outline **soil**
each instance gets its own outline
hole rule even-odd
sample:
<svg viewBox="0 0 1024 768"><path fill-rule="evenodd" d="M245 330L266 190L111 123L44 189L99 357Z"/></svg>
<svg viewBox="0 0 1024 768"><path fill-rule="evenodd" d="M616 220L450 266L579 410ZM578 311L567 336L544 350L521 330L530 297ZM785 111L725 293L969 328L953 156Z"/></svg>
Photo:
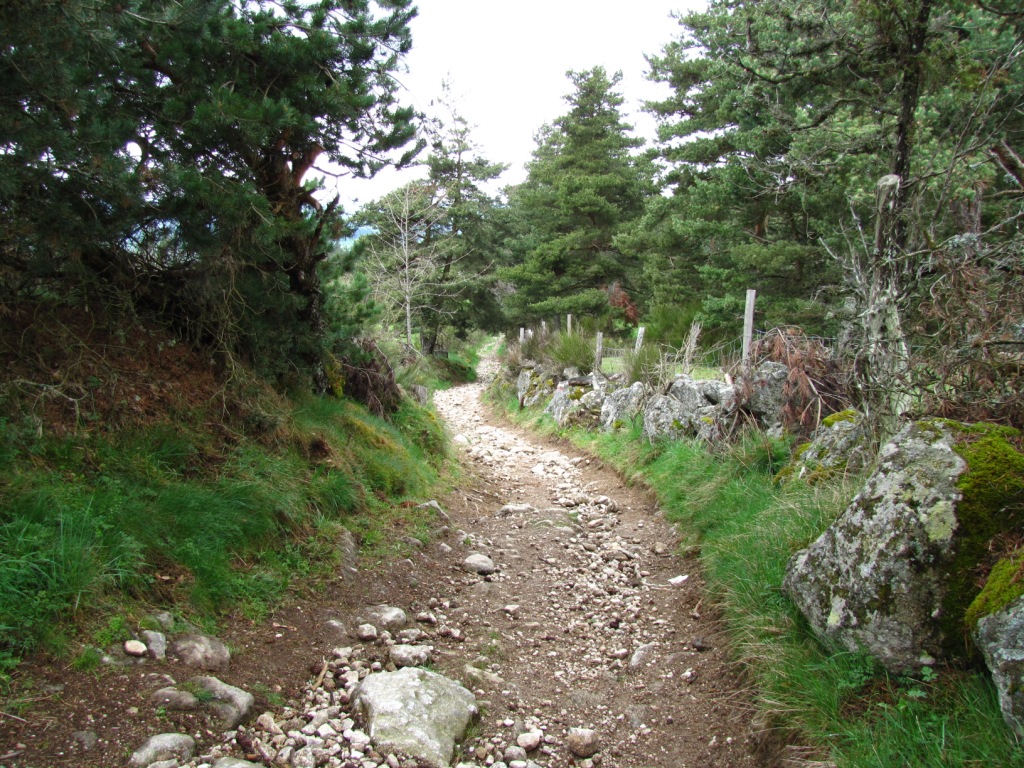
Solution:
<svg viewBox="0 0 1024 768"><path fill-rule="evenodd" d="M606 768L746 767L761 765L750 730L752 712L739 668L731 661L721 623L707 600L696 560L678 555L678 535L663 519L653 498L597 461L552 438L540 438L501 421L480 402L481 385L473 384L435 395L439 411L459 440L463 466L456 487L438 501L449 517L447 532L403 561L361 566L357 575L294 590L288 605L258 625L235 617L221 624L218 634L234 651L230 669L218 677L257 696L256 714L299 702L335 646L360 644L330 619L352 631L359 611L377 603L401 607L412 617L425 610L442 614L457 633L433 633L434 669L474 688L483 714L457 760L484 766L526 729L542 730L548 738L530 757L545 768L588 763L571 754L565 742L569 728L593 728L601 744L591 763ZM84 672L50 659L37 659L19 667L15 697L4 702L0 714L0 766L7 768L125 766L132 752L154 734L176 730L195 736L199 755L224 742L224 735L196 714L156 711L146 700L153 690L192 673L170 660ZM499 569L489 576L467 572L462 563L471 551L490 555ZM497 675L487 684L467 681L467 664ZM98 742L84 750L74 733L95 732ZM589 499L571 507L565 497L583 488ZM497 514L509 502L530 505L522 511ZM384 647L368 652L386 660Z"/></svg>

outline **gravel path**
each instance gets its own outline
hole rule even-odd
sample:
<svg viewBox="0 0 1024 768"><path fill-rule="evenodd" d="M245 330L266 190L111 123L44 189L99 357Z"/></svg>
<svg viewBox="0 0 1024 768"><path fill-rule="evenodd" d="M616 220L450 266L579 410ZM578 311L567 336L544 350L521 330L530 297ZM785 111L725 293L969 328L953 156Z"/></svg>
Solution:
<svg viewBox="0 0 1024 768"><path fill-rule="evenodd" d="M758 765L750 747L750 713L735 666L730 663L717 620L702 598L704 586L695 561L676 555L678 537L647 493L626 486L614 472L558 443L495 422L480 398L494 365L485 360L481 382L434 394L435 405L462 453L471 481L461 493L466 505L450 512L467 549L454 555L468 558L452 584L458 596L458 611L470 624L467 646L441 666L469 663L481 670L481 694L487 710L469 756L483 765L499 760L521 734L540 735L541 745L530 757L542 766L591 765L621 768ZM598 752L589 758L573 741L588 731L597 740ZM494 573L473 564L492 561Z"/></svg>

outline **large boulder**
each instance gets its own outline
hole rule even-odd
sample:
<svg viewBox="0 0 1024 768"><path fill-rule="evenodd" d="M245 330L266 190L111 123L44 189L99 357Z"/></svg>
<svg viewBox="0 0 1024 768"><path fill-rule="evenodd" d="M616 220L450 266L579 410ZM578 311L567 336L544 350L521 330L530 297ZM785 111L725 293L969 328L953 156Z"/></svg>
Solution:
<svg viewBox="0 0 1024 768"><path fill-rule="evenodd" d="M1024 740L1024 597L1020 597L1004 608L979 620L974 639L977 646L982 653L993 678L999 697L1000 706L1004 719L1019 740Z"/></svg>
<svg viewBox="0 0 1024 768"><path fill-rule="evenodd" d="M731 388L723 382L711 381L697 381L688 376L682 375L674 379L666 395L655 396L648 401L644 410L644 435L650 440L666 437L671 439L692 436L710 437L711 427L719 414L732 403Z"/></svg>
<svg viewBox="0 0 1024 768"><path fill-rule="evenodd" d="M470 722L479 713L475 697L461 685L441 675L421 668L406 667L397 671L370 674L358 685L353 698L356 711L365 723L373 744L383 753L398 751L416 758L428 765L443 768L450 764L456 743L462 739Z"/></svg>
<svg viewBox="0 0 1024 768"><path fill-rule="evenodd" d="M1006 439L1020 433L992 425L965 425L937 420L911 423L880 451L877 467L853 502L817 541L794 555L787 567L784 587L819 636L852 651L867 651L895 673L909 672L944 656L965 653L965 610L978 592L974 572L992 538L1019 525L1024 494L1024 458Z"/></svg>
<svg viewBox="0 0 1024 768"><path fill-rule="evenodd" d="M646 401L652 394L651 388L642 382L636 382L629 387L613 391L605 397L601 410L601 426L606 432L623 427L631 421L633 417L640 413Z"/></svg>
<svg viewBox="0 0 1024 768"><path fill-rule="evenodd" d="M871 433L862 414L854 410L845 410L826 417L816 431L811 441L800 447L791 463L779 473L779 480L803 479L809 482L814 482L839 474L862 471L867 465L871 457L870 446Z"/></svg>

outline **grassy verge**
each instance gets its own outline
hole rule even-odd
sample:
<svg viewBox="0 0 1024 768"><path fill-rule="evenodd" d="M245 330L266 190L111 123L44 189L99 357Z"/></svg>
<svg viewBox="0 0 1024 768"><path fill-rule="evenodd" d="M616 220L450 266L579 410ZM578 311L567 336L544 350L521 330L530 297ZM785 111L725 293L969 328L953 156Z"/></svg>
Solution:
<svg viewBox="0 0 1024 768"><path fill-rule="evenodd" d="M158 605L207 625L228 609L257 620L282 600L294 580L335 574L342 528L354 532L365 555L382 556L402 547L401 537L425 538L434 522L429 511L401 501L420 501L436 487L447 452L442 430L433 413L407 400L389 421L378 419L353 402L312 396L288 400L265 393L244 415L226 418L216 408L123 430L79 430L50 435L27 420L0 419L0 678L25 653L43 649L58 653L69 651L76 636L106 638L112 616L135 616Z"/></svg>
<svg viewBox="0 0 1024 768"><path fill-rule="evenodd" d="M985 671L973 669L924 670L919 678L887 676L869 657L822 647L781 589L785 566L792 554L816 538L849 503L863 478L809 486L797 482L778 488L771 479L788 458L788 445L753 434L727 451L713 455L700 443L683 441L650 445L643 438L638 424L629 429L609 434L571 430L562 434L617 468L628 478L648 484L657 493L666 516L698 552L713 601L721 608L735 653L749 676L758 712L755 727L768 750L784 750L793 759L830 760L840 768L907 766L1024 766L1024 754L1002 721L994 689ZM552 420L536 411L519 411L516 400L497 395L515 421L550 433L557 431Z"/></svg>

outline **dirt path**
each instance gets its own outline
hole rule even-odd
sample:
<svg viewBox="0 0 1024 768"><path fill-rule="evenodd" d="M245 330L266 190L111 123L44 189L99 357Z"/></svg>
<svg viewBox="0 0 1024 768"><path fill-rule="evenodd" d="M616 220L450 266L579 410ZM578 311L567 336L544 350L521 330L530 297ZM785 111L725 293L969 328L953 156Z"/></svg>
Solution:
<svg viewBox="0 0 1024 768"><path fill-rule="evenodd" d="M483 696L489 703L480 733L478 759L499 751L486 746L514 742L518 731L540 730L546 735L536 762L549 767L577 764L566 743L570 728L595 730L602 749L591 761L609 768L683 768L687 766L756 766L748 741L750 713L734 666L729 663L716 620L702 604L703 584L694 562L676 556L677 537L648 495L626 486L615 473L571 450L508 426L497 426L481 402L482 383L436 393L435 404L463 454L473 483L462 492L463 505L449 501L453 524L465 531L468 551L490 556L499 570L486 576L457 572L450 585L468 625L466 648L440 664L457 675L465 663L474 663L501 679Z"/></svg>
<svg viewBox="0 0 1024 768"><path fill-rule="evenodd" d="M299 766L298 747L307 744L303 765L354 768L417 768L417 761L376 754L352 718L347 691L365 674L390 667L390 633L362 642L357 629L370 606L385 604L403 609L410 623L395 639L409 633L432 648L431 667L475 690L482 714L456 761L464 768L751 768L758 765L749 743L751 713L713 612L702 602L703 586L695 561L676 556L677 538L647 494L626 486L614 472L560 444L503 424L481 404L482 383L436 393L435 401L465 465L457 487L439 501L449 520L436 539L404 560L347 571L333 582L295 586L289 604L259 623L235 614L219 624L219 634L233 650L230 668L219 675L225 682L256 695L255 706L247 728L226 732L202 712L176 711L153 705L152 692L196 673L169 659L83 671L53 659L30 660L19 668L17 714L8 699L0 712L0 768L124 766L129 755L152 735L167 732L190 734L196 741L195 757L181 765L208 766L227 755L261 765ZM343 736L319 738L321 749L295 730L316 719L319 711ZM267 732L268 719L282 724L288 737ZM467 569L466 560L475 554L481 571Z"/></svg>

